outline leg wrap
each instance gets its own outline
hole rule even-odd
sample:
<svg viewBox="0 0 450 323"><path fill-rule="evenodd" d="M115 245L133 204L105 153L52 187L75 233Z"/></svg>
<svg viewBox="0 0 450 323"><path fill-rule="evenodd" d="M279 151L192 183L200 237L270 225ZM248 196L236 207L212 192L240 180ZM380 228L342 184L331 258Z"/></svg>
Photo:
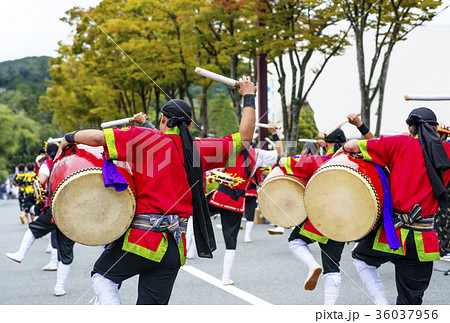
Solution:
<svg viewBox="0 0 450 323"><path fill-rule="evenodd" d="M368 292L373 301L377 305L388 305L388 303L384 289L377 269L375 266L371 266L362 261L354 258L353 262L356 268L358 274L361 280Z"/></svg>
<svg viewBox="0 0 450 323"><path fill-rule="evenodd" d="M119 294L118 289L118 284L112 281L97 273L92 276L93 287L96 295L98 299L98 304L103 305L120 305L121 303Z"/></svg>

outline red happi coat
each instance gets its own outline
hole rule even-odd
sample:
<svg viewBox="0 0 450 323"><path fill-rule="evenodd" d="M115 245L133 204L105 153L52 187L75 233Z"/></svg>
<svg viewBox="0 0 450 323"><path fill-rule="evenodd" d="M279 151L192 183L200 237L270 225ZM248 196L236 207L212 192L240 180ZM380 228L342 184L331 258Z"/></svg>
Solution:
<svg viewBox="0 0 450 323"><path fill-rule="evenodd" d="M247 171L245 165L245 158L242 150L237 157L235 166L226 168L225 172L237 177L244 179L244 181L240 183L232 189L220 184L218 188L212 194L210 203L215 206L240 213L245 213L245 192L249 187L252 177L247 175ZM248 149L249 155L249 163L250 175L255 167L258 152L254 148Z"/></svg>
<svg viewBox="0 0 450 323"><path fill-rule="evenodd" d="M106 158L130 162L133 164L133 174L136 190L136 214L174 214L183 218L189 218L192 213L192 197L184 165L184 158L178 126L164 133L151 129L133 126L119 129L111 128L104 130L106 142L105 151ZM216 139L207 138L194 141L199 152L203 169L203 172L215 168L224 167L230 164L234 164L236 154L240 151L241 146L240 133ZM167 232L148 231L134 228L129 228L126 232L122 249L159 263L165 255L168 245ZM186 244L185 237L181 238L178 244L181 265L185 264L186 254Z"/></svg>
<svg viewBox="0 0 450 323"><path fill-rule="evenodd" d="M261 184L262 180L262 172L260 168L257 168L254 175L252 176L249 187L248 188L246 191L245 196L253 197L257 197L257 187Z"/></svg>
<svg viewBox="0 0 450 323"><path fill-rule="evenodd" d="M419 204L422 208L421 216L427 216L434 215L439 208L426 169L422 148L418 139L408 136L393 136L391 137L381 137L380 139L362 140L359 144L364 160L389 167L390 171L389 181L394 211L400 213L410 213L415 204ZM432 261L440 259L438 238L434 230L425 232L413 231L416 250L420 261ZM374 242L373 249L384 252L402 255L406 254L406 238L411 230L401 227L395 230L402 247L396 250L390 249L387 240L383 224L378 229ZM450 172L446 171L443 177L446 186L450 179ZM450 145L444 144L446 152L450 157Z"/></svg>

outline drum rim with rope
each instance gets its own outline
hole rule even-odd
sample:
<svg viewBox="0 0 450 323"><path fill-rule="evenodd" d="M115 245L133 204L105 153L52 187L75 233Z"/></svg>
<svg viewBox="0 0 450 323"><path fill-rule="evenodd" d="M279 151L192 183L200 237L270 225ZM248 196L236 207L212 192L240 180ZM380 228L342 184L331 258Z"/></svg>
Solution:
<svg viewBox="0 0 450 323"><path fill-rule="evenodd" d="M287 228L298 226L306 220L306 212L304 208L303 196L305 188L305 184L299 179L290 175L276 175L264 180L258 191L258 205L262 215L271 223L277 226ZM286 194L282 199L290 205L297 204L297 207L288 209L285 203L276 202L270 195L271 190L270 188L275 182L279 182L284 181L289 185L295 184L293 188L300 188L302 195L297 198L291 194Z"/></svg>

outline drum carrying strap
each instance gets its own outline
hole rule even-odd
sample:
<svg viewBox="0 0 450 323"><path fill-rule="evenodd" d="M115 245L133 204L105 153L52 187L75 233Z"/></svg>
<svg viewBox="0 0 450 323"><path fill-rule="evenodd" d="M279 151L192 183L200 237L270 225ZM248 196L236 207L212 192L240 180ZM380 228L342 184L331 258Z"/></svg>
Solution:
<svg viewBox="0 0 450 323"><path fill-rule="evenodd" d="M433 231L434 223L434 215L421 217L420 214L422 211L422 207L417 203L413 208L411 212L407 214L402 213L394 212L394 224L396 229L400 227L408 229L415 231Z"/></svg>
<svg viewBox="0 0 450 323"><path fill-rule="evenodd" d="M186 235L187 228L188 218L180 217L176 215L146 214L136 214L132 222L130 227L136 229L159 232L168 231L173 235L177 243L180 241L181 237Z"/></svg>

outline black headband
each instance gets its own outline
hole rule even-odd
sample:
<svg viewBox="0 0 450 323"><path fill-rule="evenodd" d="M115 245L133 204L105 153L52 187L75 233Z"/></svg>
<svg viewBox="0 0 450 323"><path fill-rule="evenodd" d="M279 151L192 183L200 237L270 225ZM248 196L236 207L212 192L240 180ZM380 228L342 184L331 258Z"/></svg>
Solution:
<svg viewBox="0 0 450 323"><path fill-rule="evenodd" d="M173 99L168 101L161 110L162 114L168 118L167 127L172 128L178 126L182 123L186 123L187 124L191 123L192 109L188 103L183 100L177 99Z"/></svg>
<svg viewBox="0 0 450 323"><path fill-rule="evenodd" d="M447 197L446 190L443 178L443 173L450 168L450 161L444 147L433 126L438 124L435 113L431 110L422 106L411 111L406 121L408 125L416 127L419 140L422 147L427 172L436 198L441 209L445 209L447 206Z"/></svg>

